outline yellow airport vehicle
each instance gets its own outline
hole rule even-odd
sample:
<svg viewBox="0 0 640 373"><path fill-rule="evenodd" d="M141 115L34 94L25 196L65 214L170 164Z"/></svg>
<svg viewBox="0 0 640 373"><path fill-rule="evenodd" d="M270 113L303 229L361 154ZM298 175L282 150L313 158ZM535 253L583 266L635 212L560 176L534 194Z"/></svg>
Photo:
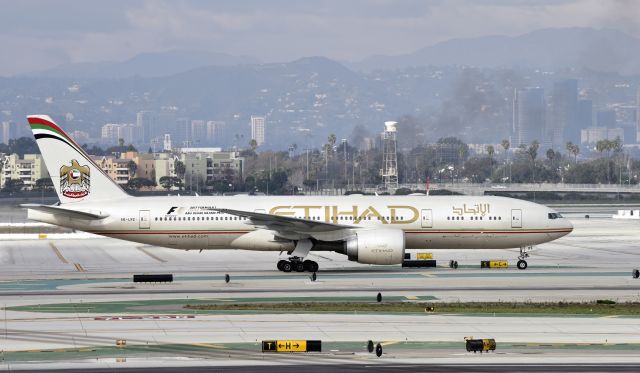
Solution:
<svg viewBox="0 0 640 373"><path fill-rule="evenodd" d="M402 263L402 267L436 267L436 260L433 260L433 253L429 252L410 250L412 251L406 251L404 255L404 259Z"/></svg>
<svg viewBox="0 0 640 373"><path fill-rule="evenodd" d="M484 352L495 351L496 347L496 343L495 339L473 339L469 338L469 339L465 338L466 340L466 350L469 352Z"/></svg>

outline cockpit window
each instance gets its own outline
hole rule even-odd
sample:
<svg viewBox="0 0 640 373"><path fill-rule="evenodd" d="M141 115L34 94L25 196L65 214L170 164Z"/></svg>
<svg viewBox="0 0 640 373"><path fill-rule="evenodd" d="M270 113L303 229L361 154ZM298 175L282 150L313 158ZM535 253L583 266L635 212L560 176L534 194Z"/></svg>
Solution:
<svg viewBox="0 0 640 373"><path fill-rule="evenodd" d="M548 215L548 219L557 219L562 218L562 215L559 213L549 213Z"/></svg>

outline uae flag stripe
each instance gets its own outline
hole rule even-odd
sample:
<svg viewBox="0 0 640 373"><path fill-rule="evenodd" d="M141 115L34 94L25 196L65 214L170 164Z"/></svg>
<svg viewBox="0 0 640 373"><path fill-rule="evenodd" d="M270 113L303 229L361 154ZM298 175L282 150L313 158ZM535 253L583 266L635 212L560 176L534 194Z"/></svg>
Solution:
<svg viewBox="0 0 640 373"><path fill-rule="evenodd" d="M55 124L41 118L35 117L29 117L28 121L36 139L43 138L48 138L57 139L64 142L89 159L89 155L76 143L60 128Z"/></svg>

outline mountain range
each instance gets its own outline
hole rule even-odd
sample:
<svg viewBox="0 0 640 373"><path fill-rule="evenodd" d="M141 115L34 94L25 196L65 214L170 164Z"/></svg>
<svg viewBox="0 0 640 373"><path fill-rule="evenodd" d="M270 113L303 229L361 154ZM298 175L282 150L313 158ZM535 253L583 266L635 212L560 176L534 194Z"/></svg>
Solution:
<svg viewBox="0 0 640 373"><path fill-rule="evenodd" d="M367 72L375 70L397 69L420 66L443 66L450 65L494 68L507 67L536 68L554 70L566 68L584 68L600 72L615 72L623 74L640 74L640 39L614 29L574 28L551 28L537 30L517 36L496 35L453 39L427 46L408 54L372 56L358 62L341 62L352 70ZM140 54L128 60L91 63L74 63L24 75L39 77L90 79L115 79L135 76L144 77L167 76L206 66L227 66L259 64L263 61L251 56L237 56L216 52L174 50L162 52Z"/></svg>
<svg viewBox="0 0 640 373"><path fill-rule="evenodd" d="M374 56L357 63L349 64L353 68L366 71L378 69L395 69L416 66L435 65L462 65L478 67L523 67L555 70L565 68L584 68L601 72L617 72L623 74L640 74L640 39L636 38L617 30L609 29L577 28L562 28L560 29L542 29L514 37L506 36L485 36L473 38L454 39L428 46L408 54L392 56Z"/></svg>
<svg viewBox="0 0 640 373"><path fill-rule="evenodd" d="M163 52L139 54L132 58L122 61L113 61L90 63L80 63L68 64L45 70L27 74L29 76L58 78L95 79L117 79L135 76L142 77L152 77L167 76L206 66L231 66L261 63L257 58L245 56L235 56L223 53L196 51L173 50Z"/></svg>

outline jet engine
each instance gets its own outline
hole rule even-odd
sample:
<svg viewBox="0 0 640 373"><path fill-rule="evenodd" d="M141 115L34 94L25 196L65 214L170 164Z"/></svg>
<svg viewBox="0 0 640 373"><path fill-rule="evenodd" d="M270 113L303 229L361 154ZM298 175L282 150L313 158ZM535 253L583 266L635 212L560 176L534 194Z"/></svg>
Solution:
<svg viewBox="0 0 640 373"><path fill-rule="evenodd" d="M405 242L404 232L399 229L378 229L376 230L357 231L355 235L347 239L345 245L345 250L349 260L367 264L376 264L385 265L402 263L404 258Z"/></svg>

